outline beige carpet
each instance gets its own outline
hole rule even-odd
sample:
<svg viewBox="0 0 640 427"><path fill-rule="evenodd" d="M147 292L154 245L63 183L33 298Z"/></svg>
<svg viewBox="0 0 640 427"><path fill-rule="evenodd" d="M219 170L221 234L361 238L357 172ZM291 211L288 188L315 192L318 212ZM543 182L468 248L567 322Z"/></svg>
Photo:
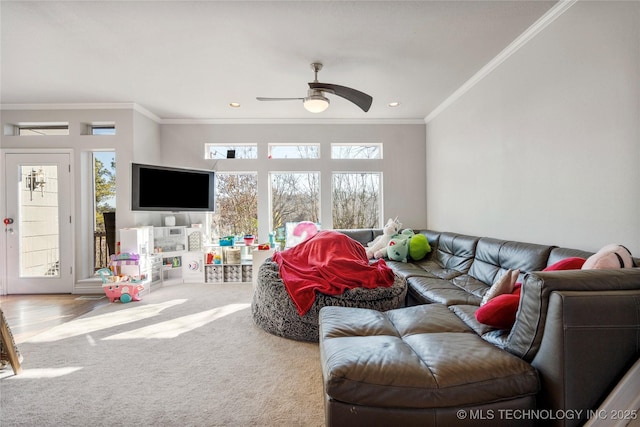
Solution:
<svg viewBox="0 0 640 427"><path fill-rule="evenodd" d="M24 357L23 373L17 376L5 371L0 378L0 422L2 426L318 426L324 425L322 384L317 344L294 341L270 335L252 324L250 305L253 287L249 284L182 284L165 287L144 296L142 301L125 304L116 302L100 308L80 318L51 329L20 344L20 350Z"/></svg>

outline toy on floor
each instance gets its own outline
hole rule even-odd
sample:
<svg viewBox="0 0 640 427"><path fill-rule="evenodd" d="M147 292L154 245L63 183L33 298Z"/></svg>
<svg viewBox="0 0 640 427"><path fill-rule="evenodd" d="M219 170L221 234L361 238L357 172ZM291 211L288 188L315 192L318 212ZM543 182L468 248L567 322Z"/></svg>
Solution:
<svg viewBox="0 0 640 427"><path fill-rule="evenodd" d="M115 276L111 270L107 268L103 268L97 271L102 280L103 284L102 286L105 293L111 302L118 300L123 303L127 303L133 301L140 301L139 292L144 290L144 286L140 284L140 280L132 278L133 277L127 275Z"/></svg>

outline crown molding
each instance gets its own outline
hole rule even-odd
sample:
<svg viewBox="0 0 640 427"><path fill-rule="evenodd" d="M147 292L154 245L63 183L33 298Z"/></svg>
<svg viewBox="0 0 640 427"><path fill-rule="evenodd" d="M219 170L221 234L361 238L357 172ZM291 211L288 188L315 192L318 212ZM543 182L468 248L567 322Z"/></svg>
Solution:
<svg viewBox="0 0 640 427"><path fill-rule="evenodd" d="M150 111L138 104L133 104L133 109L143 115L157 123L161 123L162 122L162 118L161 118L154 113Z"/></svg>
<svg viewBox="0 0 640 427"><path fill-rule="evenodd" d="M160 123L161 118L143 107L135 103L121 103L43 103L21 104L0 104L0 110L20 110L24 111L29 110L113 110L117 109L122 110L134 110L144 115L154 121Z"/></svg>
<svg viewBox="0 0 640 427"><path fill-rule="evenodd" d="M78 110L87 109L91 110L100 109L135 109L135 103L33 103L29 104L1 104L0 109L5 110Z"/></svg>
<svg viewBox="0 0 640 427"><path fill-rule="evenodd" d="M424 118L424 122L428 123L465 94L500 65L532 39L577 2L579 0L561 0L551 8L541 17L495 57L483 67Z"/></svg>
<svg viewBox="0 0 640 427"><path fill-rule="evenodd" d="M314 125L315 124L334 124L338 125L353 124L381 125L404 124L417 124L424 125L424 120L419 118L413 119L324 119L320 118L316 119L280 119L276 118L270 119L256 119L161 119L160 124L174 125L179 124L191 125L206 124L222 124L226 125L233 124L253 125L257 124L261 125L302 124Z"/></svg>
<svg viewBox="0 0 640 427"><path fill-rule="evenodd" d="M128 103L124 102L122 103L44 103L22 104L0 104L0 110L78 110L113 110L117 109L122 110L133 110L138 112L158 123L163 119L136 103Z"/></svg>
<svg viewBox="0 0 640 427"><path fill-rule="evenodd" d="M365 124L372 125L381 124L386 125L399 124L403 125L410 124L419 124L424 125L424 120L420 118L394 119L386 119L382 118L372 119L341 119L337 118L329 119L318 118L312 119L281 119L277 118L267 119L254 118L240 119L200 119L178 118L162 118L137 103L126 103L76 103L66 104L62 103L54 104L46 104L42 103L34 104L0 104L0 110L98 110L121 109L133 110L143 115L157 123L170 125L179 124L197 125L224 124L241 124L245 125L256 124L338 124L342 125L349 124Z"/></svg>

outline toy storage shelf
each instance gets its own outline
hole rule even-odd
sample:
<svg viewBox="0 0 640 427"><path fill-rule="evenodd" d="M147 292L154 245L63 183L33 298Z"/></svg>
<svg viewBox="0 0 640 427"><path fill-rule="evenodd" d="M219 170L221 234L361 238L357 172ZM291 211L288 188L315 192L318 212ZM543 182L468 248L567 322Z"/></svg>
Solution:
<svg viewBox="0 0 640 427"><path fill-rule="evenodd" d="M182 266L183 262L182 258L183 252L162 252L162 253L157 254L161 256L162 261L161 265L162 281L164 284L168 284L172 282L182 282Z"/></svg>
<svg viewBox="0 0 640 427"><path fill-rule="evenodd" d="M187 245L187 228L184 226L175 226L171 227L153 227L153 239L154 252L161 257L161 274L163 284L181 283L183 279L182 269L183 263L183 255Z"/></svg>
<svg viewBox="0 0 640 427"><path fill-rule="evenodd" d="M233 246L211 245L205 245L205 283L248 283L252 282L253 276L252 251L258 245L250 245L238 244Z"/></svg>

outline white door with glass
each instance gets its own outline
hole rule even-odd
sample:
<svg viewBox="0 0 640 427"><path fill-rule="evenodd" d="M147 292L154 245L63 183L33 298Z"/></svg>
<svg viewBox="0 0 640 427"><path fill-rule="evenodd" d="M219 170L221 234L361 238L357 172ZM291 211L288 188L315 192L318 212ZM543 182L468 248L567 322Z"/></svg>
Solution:
<svg viewBox="0 0 640 427"><path fill-rule="evenodd" d="M5 157L4 177L6 196L6 211L4 215L6 254L6 276L7 294L62 293L71 293L73 289L73 275L71 191L70 153L7 153Z"/></svg>

